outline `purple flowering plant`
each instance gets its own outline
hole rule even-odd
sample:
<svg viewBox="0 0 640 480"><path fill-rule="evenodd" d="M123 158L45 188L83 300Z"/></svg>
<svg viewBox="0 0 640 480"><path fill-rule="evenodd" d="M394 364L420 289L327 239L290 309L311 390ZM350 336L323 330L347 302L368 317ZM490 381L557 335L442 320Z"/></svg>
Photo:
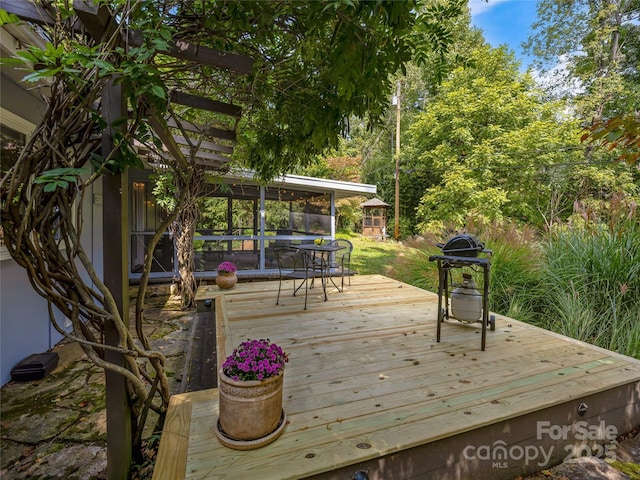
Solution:
<svg viewBox="0 0 640 480"><path fill-rule="evenodd" d="M227 261L225 261L218 265L217 269L217 273L220 274L231 274L236 273L237 269L237 267L234 263Z"/></svg>
<svg viewBox="0 0 640 480"><path fill-rule="evenodd" d="M288 355L283 351L281 347L267 339L253 340L249 339L243 342L227 357L222 366L223 373L235 381L247 381L262 380L279 375L284 369L285 365L288 361Z"/></svg>

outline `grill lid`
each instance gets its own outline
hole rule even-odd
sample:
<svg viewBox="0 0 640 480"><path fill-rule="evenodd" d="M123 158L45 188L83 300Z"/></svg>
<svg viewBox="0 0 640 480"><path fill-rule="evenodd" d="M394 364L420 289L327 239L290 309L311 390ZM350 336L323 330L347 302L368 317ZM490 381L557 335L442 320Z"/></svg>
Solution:
<svg viewBox="0 0 640 480"><path fill-rule="evenodd" d="M442 249L444 255L468 257L477 257L478 253L484 250L485 245L474 236L470 234L461 234L453 237L446 242L446 244L438 244L436 245Z"/></svg>

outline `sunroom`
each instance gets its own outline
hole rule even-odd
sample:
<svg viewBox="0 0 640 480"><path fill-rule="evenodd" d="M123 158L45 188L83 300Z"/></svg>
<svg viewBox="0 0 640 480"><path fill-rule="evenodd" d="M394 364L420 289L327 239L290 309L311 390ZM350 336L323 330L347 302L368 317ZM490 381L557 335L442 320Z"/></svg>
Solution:
<svg viewBox="0 0 640 480"><path fill-rule="evenodd" d="M230 261L237 265L239 278L269 278L278 271L272 249L275 245L309 243L319 238L329 240L335 237L336 200L356 196L370 196L376 193L376 185L357 183L293 175L287 175L277 178L265 185L255 180L250 172L237 172L215 177L211 184L209 192L201 201L194 245L196 277L203 280L214 277L217 265L224 261ZM130 210L129 214L130 248L129 279L134 282L140 278L146 248L162 219L163 209L158 206L153 195L154 182L148 169L130 172ZM168 231L155 249L151 277L157 279L177 278L177 259L173 241Z"/></svg>

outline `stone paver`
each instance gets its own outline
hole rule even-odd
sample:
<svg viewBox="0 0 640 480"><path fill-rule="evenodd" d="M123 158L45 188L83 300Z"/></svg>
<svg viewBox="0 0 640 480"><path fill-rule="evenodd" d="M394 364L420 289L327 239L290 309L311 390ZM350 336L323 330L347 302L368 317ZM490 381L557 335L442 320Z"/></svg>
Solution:
<svg viewBox="0 0 640 480"><path fill-rule="evenodd" d="M1 460L0 477L4 480L21 479L79 480L106 479L106 417L104 391L104 372L90 363L77 343L63 342L54 348L60 357L57 368L43 380L26 382L11 382L3 387L0 393ZM181 311L176 300L171 301L168 286L150 286L152 295L148 296L145 331L150 336L152 344L167 357L166 368L172 393L178 393L191 336L192 313Z"/></svg>

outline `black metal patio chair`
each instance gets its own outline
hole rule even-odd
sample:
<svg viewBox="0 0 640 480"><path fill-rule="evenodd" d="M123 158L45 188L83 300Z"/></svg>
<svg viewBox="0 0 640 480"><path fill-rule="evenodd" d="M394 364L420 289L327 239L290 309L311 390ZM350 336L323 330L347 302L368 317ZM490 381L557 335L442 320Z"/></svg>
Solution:
<svg viewBox="0 0 640 480"><path fill-rule="evenodd" d="M279 301L282 285L282 281L286 279L293 279L294 297L304 284L305 290L305 298L304 309L307 309L308 290L313 287L312 281L318 275L321 277L324 296L324 300L327 300L325 280L325 265L321 263L306 251L293 246L275 246L274 253L279 271L279 285L276 305L279 305ZM298 285L296 280L301 280Z"/></svg>
<svg viewBox="0 0 640 480"><path fill-rule="evenodd" d="M333 258L329 265L329 269L331 276L341 275L341 286L344 290L344 279L346 275L348 278L348 286L352 285L350 281L352 272L351 269L351 256L353 249L353 244L349 240L343 239L336 239L329 242L329 245L337 245L345 247L335 253Z"/></svg>

